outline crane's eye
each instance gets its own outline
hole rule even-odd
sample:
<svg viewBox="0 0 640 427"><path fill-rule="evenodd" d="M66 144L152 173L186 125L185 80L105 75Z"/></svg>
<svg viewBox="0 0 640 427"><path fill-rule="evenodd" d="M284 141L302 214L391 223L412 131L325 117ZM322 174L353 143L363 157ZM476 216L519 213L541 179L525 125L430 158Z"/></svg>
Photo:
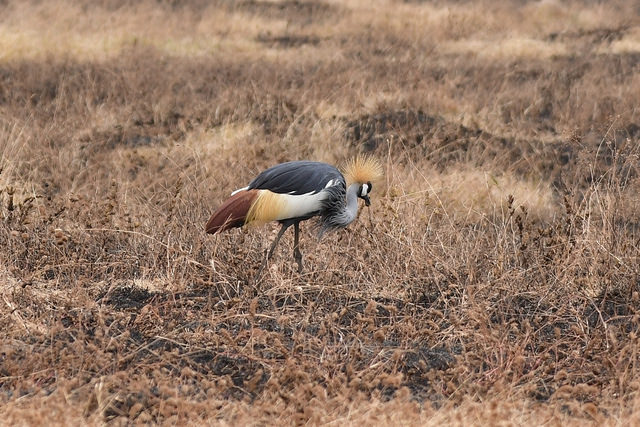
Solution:
<svg viewBox="0 0 640 427"><path fill-rule="evenodd" d="M372 190L372 186L373 187L371 182L367 182L368 188L368 192L369 194Z"/></svg>

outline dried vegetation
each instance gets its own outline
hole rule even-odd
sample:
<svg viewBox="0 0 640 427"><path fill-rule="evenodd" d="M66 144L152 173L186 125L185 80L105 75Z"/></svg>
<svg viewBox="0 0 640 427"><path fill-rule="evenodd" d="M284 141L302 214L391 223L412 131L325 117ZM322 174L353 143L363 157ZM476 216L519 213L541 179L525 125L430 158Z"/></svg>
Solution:
<svg viewBox="0 0 640 427"><path fill-rule="evenodd" d="M156 423L437 424L637 424L640 420L638 333L640 300L640 152L640 44L637 7L632 2L550 1L538 2L360 1L56 1L0 2L0 421L8 423ZM306 271L297 275L289 235L259 284L252 280L277 226L210 237L202 231L209 214L232 191L275 162L305 158L339 163L360 152L374 152L385 164L385 184L372 195L372 204L349 229L317 241L308 226L302 228Z"/></svg>

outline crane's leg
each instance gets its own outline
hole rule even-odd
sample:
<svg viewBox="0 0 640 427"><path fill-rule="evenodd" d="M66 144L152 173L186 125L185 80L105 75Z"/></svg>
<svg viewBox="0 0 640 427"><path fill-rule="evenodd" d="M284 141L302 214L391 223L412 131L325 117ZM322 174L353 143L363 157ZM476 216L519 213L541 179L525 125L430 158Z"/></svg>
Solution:
<svg viewBox="0 0 640 427"><path fill-rule="evenodd" d="M300 252L299 245L299 222L294 223L294 249L293 254L296 261L298 265L298 272L301 273L303 268L302 263L302 253Z"/></svg>
<svg viewBox="0 0 640 427"><path fill-rule="evenodd" d="M264 258L260 268L256 276L256 280L261 277L262 272L265 267L267 262L273 255L275 249L279 241L284 233L291 224L283 224L282 227L278 233L269 250L266 257Z"/></svg>
<svg viewBox="0 0 640 427"><path fill-rule="evenodd" d="M271 259L271 258L278 243L284 233L290 225L291 224L283 224L273 243L272 244L268 253L267 260Z"/></svg>

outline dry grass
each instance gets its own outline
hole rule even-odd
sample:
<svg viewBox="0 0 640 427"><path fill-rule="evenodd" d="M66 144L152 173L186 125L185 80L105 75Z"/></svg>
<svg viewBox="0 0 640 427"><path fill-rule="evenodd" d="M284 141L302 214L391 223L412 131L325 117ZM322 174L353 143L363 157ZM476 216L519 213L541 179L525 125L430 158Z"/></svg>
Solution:
<svg viewBox="0 0 640 427"><path fill-rule="evenodd" d="M637 10L626 2L496 2L346 1L60 1L0 2L0 416L5 424L124 424L128 422L232 424L512 424L613 425L638 423L640 416L638 334L640 298L639 64ZM339 163L361 152L376 154L385 167L384 184L375 188L371 205L348 230L316 240L309 225L302 226L306 271L297 275L288 235L260 283L253 282L263 253L278 229L273 225L206 237L203 227L210 213L227 195L273 163L304 158Z"/></svg>

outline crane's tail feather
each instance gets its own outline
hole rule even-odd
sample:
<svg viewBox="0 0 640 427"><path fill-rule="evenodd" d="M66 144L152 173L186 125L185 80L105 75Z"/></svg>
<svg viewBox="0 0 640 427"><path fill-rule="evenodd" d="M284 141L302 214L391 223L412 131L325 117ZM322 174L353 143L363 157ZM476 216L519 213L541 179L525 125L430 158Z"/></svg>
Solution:
<svg viewBox="0 0 640 427"><path fill-rule="evenodd" d="M212 234L233 228L240 227L245 224L247 216L253 204L256 200L259 194L260 190L245 190L234 194L221 205L213 214L207 223L205 229L207 233Z"/></svg>

